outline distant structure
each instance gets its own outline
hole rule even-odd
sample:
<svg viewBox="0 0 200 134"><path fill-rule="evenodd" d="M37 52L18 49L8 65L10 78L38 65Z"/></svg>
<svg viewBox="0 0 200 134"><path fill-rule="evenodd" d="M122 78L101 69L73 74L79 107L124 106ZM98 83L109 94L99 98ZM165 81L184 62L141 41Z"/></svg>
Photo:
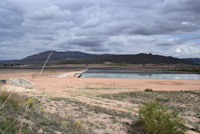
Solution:
<svg viewBox="0 0 200 134"><path fill-rule="evenodd" d="M0 84L6 84L6 80L0 80Z"/></svg>
<svg viewBox="0 0 200 134"><path fill-rule="evenodd" d="M10 78L9 81L9 85L14 86L28 88L33 88L34 87L34 83L31 82L24 78Z"/></svg>

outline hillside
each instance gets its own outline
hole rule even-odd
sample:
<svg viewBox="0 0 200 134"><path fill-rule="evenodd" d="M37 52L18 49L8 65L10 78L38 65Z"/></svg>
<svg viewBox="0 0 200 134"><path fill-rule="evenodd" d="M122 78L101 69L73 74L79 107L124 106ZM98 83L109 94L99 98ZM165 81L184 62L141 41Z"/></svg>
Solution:
<svg viewBox="0 0 200 134"><path fill-rule="evenodd" d="M184 58L187 60L192 61L198 64L200 64L200 58Z"/></svg>
<svg viewBox="0 0 200 134"><path fill-rule="evenodd" d="M37 54L31 55L20 60L4 60L0 61L0 64L5 64L3 63L10 64L37 64L44 63L51 52L53 52L53 53L49 60L49 63L53 62L57 62L56 63L63 60L69 60L84 59L84 58L86 59L95 57L100 56L105 56L103 55L90 54L76 51L56 52L58 51L44 51L46 52L42 52Z"/></svg>
<svg viewBox="0 0 200 134"><path fill-rule="evenodd" d="M130 55L112 55L104 57L101 57L102 62L103 61L115 63L121 63L138 64L146 64L150 63L155 64L194 64L194 62L182 59L180 59L172 57L168 57L159 55L146 54L140 53L142 54Z"/></svg>
<svg viewBox="0 0 200 134"><path fill-rule="evenodd" d="M114 63L134 64L149 64L147 63L156 64L195 64L195 62L188 60L184 59L180 59L172 57L160 56L162 55L144 54L144 53L133 55L112 55L108 54L100 55L84 53L76 51L59 52L53 51L53 53L48 63L59 64L92 64L103 63L107 62ZM33 55L32 55L20 60L16 60L0 61L0 63L15 64L40 64L45 62L51 51L48 51Z"/></svg>
<svg viewBox="0 0 200 134"><path fill-rule="evenodd" d="M75 59L86 58L90 58L98 56L99 55L85 53L76 51L59 52L54 51L48 51L44 52L41 52L41 53L29 56L21 60L25 62L32 61L45 61L51 52L53 52L52 56L50 57L50 61L58 61L66 59Z"/></svg>
<svg viewBox="0 0 200 134"><path fill-rule="evenodd" d="M172 57L168 57L159 55L145 54L138 54L134 55L108 55L100 56L89 58L84 58L80 60L81 59L73 59L63 60L59 62L56 63L60 64L84 64L101 63L109 62L112 63L117 63L134 64L149 64L147 63L156 64L196 64L192 61L189 61L184 59L180 59Z"/></svg>

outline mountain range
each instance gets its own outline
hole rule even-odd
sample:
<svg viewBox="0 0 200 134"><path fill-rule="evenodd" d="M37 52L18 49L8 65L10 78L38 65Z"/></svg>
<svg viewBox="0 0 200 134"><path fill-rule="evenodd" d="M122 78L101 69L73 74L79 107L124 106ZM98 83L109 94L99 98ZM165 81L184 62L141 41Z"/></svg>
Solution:
<svg viewBox="0 0 200 134"><path fill-rule="evenodd" d="M200 64L200 58L186 58L184 59L192 61L198 64Z"/></svg>
<svg viewBox="0 0 200 134"><path fill-rule="evenodd" d="M196 58L195 59L191 58L187 59L182 59L176 58L169 56L165 56L149 54L144 54L144 53L132 55L127 55L129 54L123 55L103 54L93 54L85 53L77 51L57 52L58 51L45 51L47 52L43 52L26 57L20 60L8 60L0 61L1 64L40 64L44 63L51 52L53 52L52 56L50 58L48 63L55 64L92 64L109 62L110 63L115 63L134 64L146 64L150 63L155 64L198 64L200 63L200 59Z"/></svg>

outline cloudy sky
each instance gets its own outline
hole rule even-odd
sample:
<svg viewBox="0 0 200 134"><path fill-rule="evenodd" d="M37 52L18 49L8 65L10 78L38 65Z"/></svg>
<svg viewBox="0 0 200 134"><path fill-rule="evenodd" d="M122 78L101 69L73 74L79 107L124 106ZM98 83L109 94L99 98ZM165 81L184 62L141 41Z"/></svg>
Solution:
<svg viewBox="0 0 200 134"><path fill-rule="evenodd" d="M19 59L29 55L49 50L64 51L79 51L91 53L131 54L148 53L177 57L181 58L186 57L196 57L200 58L200 0L1 0L0 9L0 60L11 59Z"/></svg>

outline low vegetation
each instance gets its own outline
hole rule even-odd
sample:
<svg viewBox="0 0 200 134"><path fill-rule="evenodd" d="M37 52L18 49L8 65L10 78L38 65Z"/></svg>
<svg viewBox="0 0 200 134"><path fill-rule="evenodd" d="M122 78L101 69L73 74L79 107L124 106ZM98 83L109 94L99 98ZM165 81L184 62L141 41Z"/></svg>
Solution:
<svg viewBox="0 0 200 134"><path fill-rule="evenodd" d="M0 67L13 67L22 65L24 64L8 64L4 63L6 64L0 63Z"/></svg>
<svg viewBox="0 0 200 134"><path fill-rule="evenodd" d="M108 99L116 100L120 100L120 101L133 103L135 105L139 105L139 106L143 105L147 106L146 103L155 101L161 103L159 104L164 105L158 107L164 107L163 106L167 107L176 112L180 113L180 116L185 118L185 122L187 127L192 130L197 131L195 132L200 132L199 130L200 118L200 112L199 114L200 108L199 106L200 102L200 91L169 91L171 92L163 91L152 91L148 89L149 90L147 90L143 92L124 92L112 94L108 94L98 95L100 97ZM135 124L136 127L139 124ZM141 131L143 130L139 130L137 131Z"/></svg>
<svg viewBox="0 0 200 134"><path fill-rule="evenodd" d="M31 134L38 133L60 133L79 134L94 133L92 129L88 129L85 125L89 126L95 130L103 131L107 129L112 129L112 132L117 132L121 130L126 133L127 129L130 133L143 134L183 134L187 128L199 132L200 116L200 109L199 105L200 101L200 91L174 91L170 92L160 91L155 91L151 89L146 89L142 92L125 92L99 95L92 98L97 100L90 104L75 98L47 97L45 101L41 104L40 102L42 98L37 99L24 96L10 92L6 92L0 91L0 133L27 133ZM60 111L59 115L49 110L49 113L45 111L46 106L52 107L58 111ZM109 108L109 104L111 104L113 99L116 104L113 108ZM130 103L127 105L120 105L122 101ZM130 110L130 106L134 106L134 111ZM114 108L126 109L126 111L120 110ZM120 127L115 130L114 126ZM181 117L185 117L185 121L181 118ZM66 109L66 106L71 108ZM102 106L103 103L106 107ZM139 111L136 110L138 107ZM102 102L106 101L106 103Z"/></svg>
<svg viewBox="0 0 200 134"><path fill-rule="evenodd" d="M153 90L148 88L144 90L146 91L144 92L153 92Z"/></svg>
<svg viewBox="0 0 200 134"><path fill-rule="evenodd" d="M81 134L94 133L90 130L86 129L80 121L76 120L72 117L69 114L69 116L65 118L61 118L59 115L55 114L50 114L46 112L38 100L33 98L29 98L15 93L9 92L0 91L0 132L5 134L10 133L26 133L30 134L39 133L53 133L60 132L72 134L76 133L77 134Z"/></svg>
<svg viewBox="0 0 200 134"><path fill-rule="evenodd" d="M179 117L178 114L161 104L156 101L148 103L147 103L142 106L139 111L139 120L138 122L145 131L148 134L184 134L184 133L186 130L186 128L184 124L185 123L183 118Z"/></svg>
<svg viewBox="0 0 200 134"><path fill-rule="evenodd" d="M53 97L55 98L51 98L51 100L56 101L63 101L68 103L68 104L72 103L80 107L81 106L82 106L81 110L84 107L85 108L89 111L92 111L96 113L103 113L108 115L115 116L119 117L124 118L134 119L134 116L130 113L119 111L114 110L110 110L106 108L99 106L92 105L85 103L75 100L71 100L67 98Z"/></svg>
<svg viewBox="0 0 200 134"><path fill-rule="evenodd" d="M173 69L161 70L163 71L167 71L180 72L185 72L198 73L200 72L200 68L198 69Z"/></svg>

